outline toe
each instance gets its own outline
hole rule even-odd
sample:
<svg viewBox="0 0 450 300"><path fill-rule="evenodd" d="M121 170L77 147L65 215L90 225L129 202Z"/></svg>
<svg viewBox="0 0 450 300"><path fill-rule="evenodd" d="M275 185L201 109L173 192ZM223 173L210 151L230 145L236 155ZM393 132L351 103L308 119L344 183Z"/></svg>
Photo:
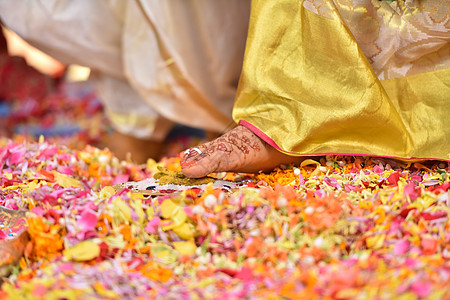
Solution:
<svg viewBox="0 0 450 300"><path fill-rule="evenodd" d="M198 178L206 176L214 171L215 168L212 164L213 161L208 159L209 160L195 161L182 165L182 171L185 176L192 178Z"/></svg>
<svg viewBox="0 0 450 300"><path fill-rule="evenodd" d="M198 147L194 147L185 151L183 156L181 160L181 165L183 174L188 177L197 178L205 176L213 172L215 168L213 164L214 164L215 159L210 156L211 152L209 148L209 143Z"/></svg>

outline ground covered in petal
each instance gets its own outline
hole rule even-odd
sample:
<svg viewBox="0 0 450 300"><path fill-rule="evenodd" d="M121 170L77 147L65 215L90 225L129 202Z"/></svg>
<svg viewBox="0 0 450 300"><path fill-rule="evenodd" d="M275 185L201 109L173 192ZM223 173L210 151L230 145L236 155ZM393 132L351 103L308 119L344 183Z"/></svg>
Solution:
<svg viewBox="0 0 450 300"><path fill-rule="evenodd" d="M407 163L380 158L331 156L308 160L297 166L282 166L271 173L254 175L229 173L212 174L215 178L244 183L241 187L231 189L215 188L211 182L202 190L194 188L174 193L145 194L127 189L118 190L113 188L118 183L143 180L154 175L158 166L174 171L180 170L179 158L172 158L140 165L118 160L108 151L88 146L80 151L43 141L26 143L4 139L0 144L0 205L13 210L26 210L28 241L22 259L11 265L1 287L0 299L150 299L236 299L240 298L289 299L444 299L450 297L450 228L449 213L450 165L444 162ZM20 233L8 228L8 222L1 222L0 244L13 239Z"/></svg>

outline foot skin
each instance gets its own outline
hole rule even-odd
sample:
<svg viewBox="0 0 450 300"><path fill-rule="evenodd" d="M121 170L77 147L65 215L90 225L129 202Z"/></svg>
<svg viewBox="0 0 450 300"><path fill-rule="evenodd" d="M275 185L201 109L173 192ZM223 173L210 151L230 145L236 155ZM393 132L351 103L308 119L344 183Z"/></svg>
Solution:
<svg viewBox="0 0 450 300"><path fill-rule="evenodd" d="M181 161L182 171L187 177L197 178L205 176L211 173L227 171L253 173L260 171L268 171L273 169L281 164L296 163L302 162L303 158L285 155L266 143L244 126L238 126L221 137L198 147L191 148L181 154Z"/></svg>
<svg viewBox="0 0 450 300"><path fill-rule="evenodd" d="M160 159L163 152L164 147L163 142L140 139L114 131L114 132L105 139L101 145L97 145L100 149L106 147L114 153L116 157L122 160L130 160L139 164L145 164L150 157L156 160Z"/></svg>

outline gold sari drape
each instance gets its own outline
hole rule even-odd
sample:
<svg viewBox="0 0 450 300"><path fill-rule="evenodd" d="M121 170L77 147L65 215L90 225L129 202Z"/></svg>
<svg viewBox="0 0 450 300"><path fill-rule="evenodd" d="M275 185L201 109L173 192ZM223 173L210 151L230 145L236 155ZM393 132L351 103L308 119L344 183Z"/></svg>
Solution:
<svg viewBox="0 0 450 300"><path fill-rule="evenodd" d="M448 1L428 1L436 4L426 8L427 0L415 5L413 0L406 3L401 0L389 4L383 1L359 1L357 6L350 0L311 0L307 2L296 0L284 0L270 1L257 0L252 2L252 10L243 67L233 114L235 121L248 127L271 145L288 154L297 155L343 154L370 155L404 158L432 158L449 160L450 144L450 46L450 21Z"/></svg>

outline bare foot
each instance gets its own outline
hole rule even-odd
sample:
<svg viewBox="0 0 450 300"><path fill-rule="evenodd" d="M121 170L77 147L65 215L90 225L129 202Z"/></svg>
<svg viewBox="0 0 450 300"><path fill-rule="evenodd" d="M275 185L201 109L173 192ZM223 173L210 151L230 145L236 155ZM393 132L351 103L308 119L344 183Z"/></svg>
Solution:
<svg viewBox="0 0 450 300"><path fill-rule="evenodd" d="M139 164L146 163L148 158L152 158L156 160L160 159L163 152L164 147L163 142L140 139L114 131L114 132L107 137L103 143L103 145L99 145L99 148L107 147L110 150L121 160L130 160L134 162Z"/></svg>
<svg viewBox="0 0 450 300"><path fill-rule="evenodd" d="M181 155L181 160L182 171L186 176L196 178L202 177L214 172L230 171L252 173L260 171L269 171L281 164L296 163L301 162L304 158L285 155L266 143L244 126L238 126L221 137L198 147L190 148Z"/></svg>

